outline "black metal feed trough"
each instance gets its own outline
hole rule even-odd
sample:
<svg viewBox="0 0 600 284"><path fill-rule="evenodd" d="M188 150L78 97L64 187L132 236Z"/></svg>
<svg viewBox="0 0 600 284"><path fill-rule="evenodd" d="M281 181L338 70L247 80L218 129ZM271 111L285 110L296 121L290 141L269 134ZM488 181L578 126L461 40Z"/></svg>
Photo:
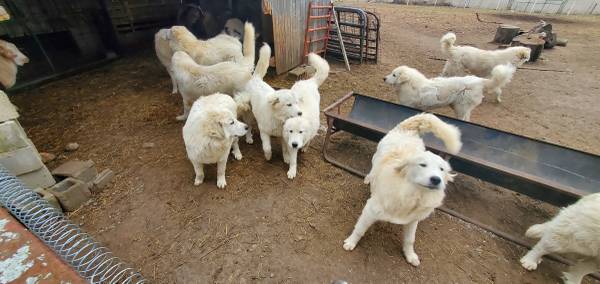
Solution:
<svg viewBox="0 0 600 284"><path fill-rule="evenodd" d="M565 206L575 202L583 195L600 192L600 182L598 178L600 167L600 156L564 147L444 116L437 115L444 121L459 127L462 133L463 147L458 155L446 154L444 144L432 135L425 135L424 140L429 149L450 158L450 162L454 170L501 186L509 189L558 206ZM327 146L331 135L342 130L376 142L401 121L422 111L382 100L354 93L350 93L325 109L328 125L328 130L323 146L324 159L359 176L365 174L332 158L327 152ZM347 114L341 113L339 106L354 99L351 111Z"/></svg>

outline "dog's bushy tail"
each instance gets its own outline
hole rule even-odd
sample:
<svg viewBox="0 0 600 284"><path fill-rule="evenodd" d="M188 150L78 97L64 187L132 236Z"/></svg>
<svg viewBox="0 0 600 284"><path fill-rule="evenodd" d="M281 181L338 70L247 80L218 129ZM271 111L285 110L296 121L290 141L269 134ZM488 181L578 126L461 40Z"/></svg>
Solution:
<svg viewBox="0 0 600 284"><path fill-rule="evenodd" d="M319 86L327 79L329 73L330 67L327 61L318 55L314 53L310 53L308 56L308 61L311 66L316 69L316 71L314 75L308 80L315 80L316 84Z"/></svg>
<svg viewBox="0 0 600 284"><path fill-rule="evenodd" d="M268 70L270 57L271 55L271 51L270 46L266 43L265 42L261 48L260 47L259 54L259 58L254 71L253 76L256 77L263 79L266 74Z"/></svg>
<svg viewBox="0 0 600 284"><path fill-rule="evenodd" d="M532 226L526 231L525 236L529 238L541 238L545 230L547 223L543 223L541 224L537 224Z"/></svg>
<svg viewBox="0 0 600 284"><path fill-rule="evenodd" d="M251 110L251 106L250 99L251 101L250 95L249 93L243 92L236 92L234 96L234 100L236 104L237 108L237 112L239 116L242 113L247 112Z"/></svg>
<svg viewBox="0 0 600 284"><path fill-rule="evenodd" d="M510 82L516 70L515 66L510 64L501 65L495 66L492 70L491 74L491 78L486 80L484 85L485 89L489 92L496 93L500 92L500 90Z"/></svg>
<svg viewBox="0 0 600 284"><path fill-rule="evenodd" d="M453 32L449 32L442 37L440 41L441 45L441 49L443 54L448 55L450 54L454 46L454 44L456 40L456 36Z"/></svg>
<svg viewBox="0 0 600 284"><path fill-rule="evenodd" d="M255 54L255 31L254 27L251 23L247 22L246 22L244 26L244 32L243 51L244 63L249 65L254 66Z"/></svg>
<svg viewBox="0 0 600 284"><path fill-rule="evenodd" d="M460 130L455 126L445 123L436 116L429 113L422 113L411 117L401 122L396 128L401 130L416 131L422 134L430 132L443 141L450 154L457 154L460 150L462 146Z"/></svg>

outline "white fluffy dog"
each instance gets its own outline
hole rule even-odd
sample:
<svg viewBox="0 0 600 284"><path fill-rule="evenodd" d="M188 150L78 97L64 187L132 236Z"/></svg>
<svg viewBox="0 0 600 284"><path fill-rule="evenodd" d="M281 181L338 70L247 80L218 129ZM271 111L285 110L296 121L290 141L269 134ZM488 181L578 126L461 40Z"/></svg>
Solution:
<svg viewBox="0 0 600 284"><path fill-rule="evenodd" d="M456 115L459 119L469 121L472 110L482 102L485 93L494 93L498 102L501 102L501 88L509 83L515 71L515 67L511 65L499 65L493 69L491 78L487 79L474 76L456 77L438 77L429 79L417 70L406 66L400 66L395 69L388 75L384 78L384 82L393 86L399 97L399 102L404 105L425 110L448 106L452 107Z"/></svg>
<svg viewBox="0 0 600 284"><path fill-rule="evenodd" d="M169 29L161 29L155 35L154 41L156 54L159 60L166 69L172 81L172 94L178 93L177 86L171 65L171 59L175 51L183 51L190 55L197 64L204 65L212 65L220 62L229 61L234 61L239 62L243 60L242 45L238 39L234 37L226 35L219 35L205 41L199 40L183 26L175 26ZM252 25L247 23L245 26L240 22L240 27L248 30L253 29Z"/></svg>
<svg viewBox="0 0 600 284"><path fill-rule="evenodd" d="M6 41L0 40L0 84L6 88L10 88L15 84L17 75L17 66L22 66L29 62L29 58L22 53L20 51L15 45L11 43Z"/></svg>
<svg viewBox="0 0 600 284"><path fill-rule="evenodd" d="M447 57L447 61L442 72L442 76L448 77L453 76L462 76L470 74L480 77L489 77L492 73L493 69L498 65L510 64L516 67L518 67L529 60L531 50L526 47L510 47L505 49L495 50L484 50L469 46L455 46L456 36L454 33L448 33L441 38L441 45L442 53Z"/></svg>
<svg viewBox="0 0 600 284"><path fill-rule="evenodd" d="M204 178L203 164L208 164L217 163L217 188L224 188L226 185L225 173L227 160L232 148L235 158L239 160L242 156L238 144L238 137L244 135L248 129L247 125L237 120L237 106L234 100L228 95L218 93L201 98L194 102L190 112L190 115L183 128L183 135L188 157L193 165L195 173L195 178L194 185L198 185L202 183Z"/></svg>
<svg viewBox="0 0 600 284"><path fill-rule="evenodd" d="M531 226L525 233L527 237L534 238L540 238L539 242L520 260L523 267L528 270L535 270L542 259L542 256L551 253L573 253L583 257L564 274L565 283L570 284L580 283L585 275L598 271L600 271L600 193L595 193L584 197L574 204L564 209L553 219L545 223Z"/></svg>
<svg viewBox="0 0 600 284"><path fill-rule="evenodd" d="M251 24L246 24L249 29L245 36L247 37L243 46L244 50L244 59L240 62L227 61L208 66L197 64L190 55L182 51L175 52L171 60L173 73L180 93L183 100L184 113L176 118L183 121L187 118L191 104L199 97L219 92L233 95L235 91L240 89L250 80L254 66L255 46L253 28Z"/></svg>
<svg viewBox="0 0 600 284"><path fill-rule="evenodd" d="M372 160L372 169L365 179L365 183L371 183L371 196L368 200L358 220L352 233L344 242L343 247L347 250L353 250L359 241L371 225L377 221L383 221L404 225L403 229L404 233L403 250L407 262L415 266L421 264L414 250L415 235L418 222L428 217L435 209L441 205L445 196L445 188L447 183L453 180L450 165L444 159L426 150L420 134L431 132L444 142L449 152L453 154L458 153L462 145L460 138L460 131L456 127L445 123L432 114L423 113L404 120L387 134L379 143L375 154Z"/></svg>
<svg viewBox="0 0 600 284"><path fill-rule="evenodd" d="M283 137L282 148L284 161L289 164L289 169L287 175L289 179L293 179L297 173L297 160L298 150L302 149L304 153L307 150L311 140L316 136L320 125L320 95L318 89L327 78L330 69L327 61L314 53L308 54L308 63L317 70L312 77L306 80L302 80L295 83L290 90L298 99L302 116L297 117L286 120L283 129Z"/></svg>

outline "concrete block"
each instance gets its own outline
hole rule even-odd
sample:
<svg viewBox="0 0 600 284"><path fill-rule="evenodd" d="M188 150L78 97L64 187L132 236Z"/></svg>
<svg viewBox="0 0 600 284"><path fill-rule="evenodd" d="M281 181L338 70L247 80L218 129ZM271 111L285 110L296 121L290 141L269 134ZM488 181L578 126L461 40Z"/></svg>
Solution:
<svg viewBox="0 0 600 284"><path fill-rule="evenodd" d="M13 104L9 100L7 95L2 91L0 91L0 122L2 122L18 118L19 116Z"/></svg>
<svg viewBox="0 0 600 284"><path fill-rule="evenodd" d="M18 123L18 122L14 120L10 120L5 122L0 123L0 153L9 152L21 148L28 146L30 142L25 132Z"/></svg>
<svg viewBox="0 0 600 284"><path fill-rule="evenodd" d="M64 178L69 177L77 179L86 183L92 182L97 175L97 171L93 161L89 160L85 161L73 160L65 163L61 165L52 171L52 174L55 176Z"/></svg>
<svg viewBox="0 0 600 284"><path fill-rule="evenodd" d="M17 176L28 188L35 188L37 187L46 188L54 185L56 182L47 168L45 166L40 169L32 172Z"/></svg>
<svg viewBox="0 0 600 284"><path fill-rule="evenodd" d="M13 174L18 176L27 173L40 169L44 166L38 153L34 146L32 145L22 148L9 152L4 153L0 153L0 163L6 168Z"/></svg>
<svg viewBox="0 0 600 284"><path fill-rule="evenodd" d="M54 195L59 201L62 207L66 211L73 211L80 207L84 203L90 199L91 195L87 185L83 182L79 180L72 178L67 178L48 189L48 191Z"/></svg>
<svg viewBox="0 0 600 284"><path fill-rule="evenodd" d="M58 200L53 194L48 191L41 188L36 188L32 190L37 193L41 198L47 201L54 207L62 212L62 209Z"/></svg>
<svg viewBox="0 0 600 284"><path fill-rule="evenodd" d="M115 175L113 171L109 169L106 169L97 175L93 182L91 189L91 191L95 193L99 192L103 189L111 182Z"/></svg>

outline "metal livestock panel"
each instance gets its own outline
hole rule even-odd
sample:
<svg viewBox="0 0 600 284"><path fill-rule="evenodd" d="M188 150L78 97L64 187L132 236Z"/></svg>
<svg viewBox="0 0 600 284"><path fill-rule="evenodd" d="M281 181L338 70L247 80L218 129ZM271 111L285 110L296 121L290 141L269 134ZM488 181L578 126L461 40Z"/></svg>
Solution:
<svg viewBox="0 0 600 284"><path fill-rule="evenodd" d="M274 53L276 64L276 69L278 74L285 72L303 63L303 53L307 15L308 15L308 8L309 0L265 0L270 2L266 6L270 6L273 23L274 49ZM316 0L312 3L319 4L329 4L331 0Z"/></svg>

